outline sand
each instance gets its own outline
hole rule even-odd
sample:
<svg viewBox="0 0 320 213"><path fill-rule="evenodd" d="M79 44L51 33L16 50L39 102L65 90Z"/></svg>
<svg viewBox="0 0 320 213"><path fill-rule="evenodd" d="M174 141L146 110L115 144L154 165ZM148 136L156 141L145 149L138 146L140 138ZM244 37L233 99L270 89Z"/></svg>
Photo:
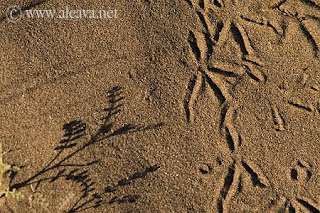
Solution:
<svg viewBox="0 0 320 213"><path fill-rule="evenodd" d="M237 213L246 212L320 212L320 31L320 2L316 0L278 0L271 1L241 0L169 0L51 1L3 0L0 4L0 121L0 138L4 163L21 169L6 172L0 190L9 192L0 198L0 212L161 212ZM15 23L8 21L5 14L9 5L20 5L24 16L27 10L61 8L117 11L117 16L103 19L53 19L49 18L35 19L23 18Z"/></svg>

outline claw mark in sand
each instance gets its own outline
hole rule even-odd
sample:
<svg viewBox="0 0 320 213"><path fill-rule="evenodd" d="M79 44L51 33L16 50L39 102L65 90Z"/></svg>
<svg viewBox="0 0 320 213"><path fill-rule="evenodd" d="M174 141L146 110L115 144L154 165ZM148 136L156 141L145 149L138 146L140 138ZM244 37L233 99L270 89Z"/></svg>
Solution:
<svg viewBox="0 0 320 213"><path fill-rule="evenodd" d="M245 67L245 71L247 74L251 79L253 84L257 85L261 83L265 83L267 81L267 77L265 73L263 73L260 69L254 68L252 64L247 64L243 66Z"/></svg>
<svg viewBox="0 0 320 213"><path fill-rule="evenodd" d="M234 196L241 191L243 187L242 178L243 175L249 175L251 178L253 186L256 186L261 188L270 187L270 182L267 177L265 177L261 169L255 163L250 160L243 157L240 152L241 144L242 144L240 136L234 125L236 118L236 110L234 106L230 106L225 104L222 111L222 122L221 126L225 128L225 135L227 144L229 148L230 154L233 160L231 164L228 169L226 177L220 182L221 189L218 193L218 195L216 191L215 195L217 198L216 202L217 206L218 212L229 212L229 203Z"/></svg>
<svg viewBox="0 0 320 213"><path fill-rule="evenodd" d="M196 32L193 30L189 30L189 34L187 40L192 57L195 59L195 63L198 67L198 71L202 74L193 74L191 77L184 101L184 108L188 122L193 121L193 104L199 93L199 82L203 82L207 83L215 95L219 100L221 105L225 103L230 103L233 98L230 92L234 82L243 75L247 75L252 80L251 82L256 85L267 82L267 76L261 71L260 67L262 63L256 55L256 51L244 27L242 26L246 21L245 19L241 19L239 14L236 14L224 21L217 22L216 30L210 19L210 14L216 10L220 13L225 13L230 12L230 8L236 7L238 3L237 1L226 1L218 0L214 1L204 0L186 0L187 3L197 16L203 28L201 32ZM217 63L211 63L212 56L214 48L219 48L226 40L230 34L239 46L242 54L241 63L231 63L217 60ZM200 86L200 91L204 88Z"/></svg>
<svg viewBox="0 0 320 213"><path fill-rule="evenodd" d="M201 78L201 73L198 73L192 77L189 82L186 94L185 96L184 105L185 110L188 123L189 122L193 122L194 116L194 112L193 107L196 99L201 88L201 83L202 85Z"/></svg>
<svg viewBox="0 0 320 213"><path fill-rule="evenodd" d="M300 100L289 100L288 103L293 106L300 109L310 112L314 111L313 107L314 109L314 107L310 105L310 106L301 102Z"/></svg>
<svg viewBox="0 0 320 213"><path fill-rule="evenodd" d="M227 174L223 181L223 186L219 194L219 197L217 201L217 205L218 211L219 213L228 212L229 204L229 203L231 199L237 192L238 187L240 179L240 175L239 171L235 162L234 162L229 166ZM239 178L234 178L237 177Z"/></svg>
<svg viewBox="0 0 320 213"><path fill-rule="evenodd" d="M319 58L319 53L320 37L319 24L318 25L319 19L320 18L313 15L309 15L301 16L297 13L292 13L288 11L285 11L279 7L277 7L277 10L283 15L288 16L294 18L297 22L301 31L304 36L308 41L312 47L314 56L315 58ZM310 7L317 8L315 9L320 10L320 6L316 4L313 0L299 0L302 2L306 5Z"/></svg>
<svg viewBox="0 0 320 213"><path fill-rule="evenodd" d="M274 124L276 131L281 131L285 130L285 128L286 124L284 119L277 106L273 104L271 104L271 112Z"/></svg>
<svg viewBox="0 0 320 213"><path fill-rule="evenodd" d="M313 174L312 171L312 167L308 162L300 160L301 161L297 161L296 165L292 168L291 169L289 174L288 177L290 177L291 180L296 181L308 182L311 178Z"/></svg>
<svg viewBox="0 0 320 213"><path fill-rule="evenodd" d="M194 103L200 92L203 88L204 83L208 83L209 87L222 104L227 101L231 99L231 95L230 95L225 82L221 78L217 73L210 72L212 70L208 64L208 57L204 57L210 55L212 50L209 49L207 39L205 34L191 32L190 30L188 38L188 41L190 48L192 51L192 55L196 62L198 67L197 74L195 74L190 78L184 100L184 108L186 116L188 122L192 122L194 119L194 112L193 107Z"/></svg>
<svg viewBox="0 0 320 213"><path fill-rule="evenodd" d="M319 57L319 48L320 40L319 41L320 32L319 34L320 29L315 29L314 25L316 25L316 23L312 23L312 21L310 20L307 20L300 22L300 28L303 33L311 45L313 49L314 56L317 58Z"/></svg>
<svg viewBox="0 0 320 213"><path fill-rule="evenodd" d="M315 3L317 2L313 0L299 0L302 2L306 4L307 5L314 7L319 10L320 10L320 8L319 4Z"/></svg>
<svg viewBox="0 0 320 213"><path fill-rule="evenodd" d="M319 203L304 197L289 198L283 197L285 196L281 196L278 198L278 202L272 207L270 212L288 212L290 213L301 212L320 213L320 207Z"/></svg>
<svg viewBox="0 0 320 213"><path fill-rule="evenodd" d="M198 46L197 41L197 40L194 33L191 30L189 33L188 41L194 55L196 60L199 62L200 62L201 58L201 52Z"/></svg>
<svg viewBox="0 0 320 213"><path fill-rule="evenodd" d="M264 188L268 186L270 186L269 180L265 177L259 167L258 167L253 163L251 161L247 160L246 162L244 161L241 162L246 171L250 174L252 182L254 186L258 186L262 188Z"/></svg>

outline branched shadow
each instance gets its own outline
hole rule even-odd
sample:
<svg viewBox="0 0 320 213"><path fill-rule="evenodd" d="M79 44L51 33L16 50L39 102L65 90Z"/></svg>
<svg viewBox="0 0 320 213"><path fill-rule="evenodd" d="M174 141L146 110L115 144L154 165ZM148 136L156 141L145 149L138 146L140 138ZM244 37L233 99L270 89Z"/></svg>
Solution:
<svg viewBox="0 0 320 213"><path fill-rule="evenodd" d="M81 199L78 200L74 205L67 213L71 213L83 211L93 208L97 208L103 205L111 204L116 203L120 204L123 203L132 203L136 202L139 197L139 195L128 195L121 197L114 196L113 198L109 199L104 198L107 194L116 192L119 188L130 184L136 180L142 178L146 176L150 173L152 173L156 171L161 167L157 165L155 165L147 168L143 171L141 172L137 172L130 176L119 180L116 186L107 186L102 192L98 193L93 193L91 199L90 199L80 204Z"/></svg>
<svg viewBox="0 0 320 213"><path fill-rule="evenodd" d="M104 109L106 114L102 119L102 123L94 134L88 135L86 128L86 124L78 120L74 120L68 123L63 126L64 134L63 138L55 148L58 152L47 165L30 177L20 183L11 184L10 189L17 189L34 184L36 184L35 191L43 182L52 183L59 179L62 179L76 183L81 188L81 195L80 197L68 212L77 212L85 208L86 209L90 207L86 207L94 202L95 202L94 207L96 208L106 203L110 204L115 203L133 202L138 199L138 195L130 195L120 198L116 197L107 202L102 200L103 195L111 191L117 190L118 187L129 184L135 179L144 177L149 173L157 170L160 166L152 166L145 169L145 171L136 173L129 177L119 181L117 186L108 187L102 192L98 192L95 188L95 183L90 176L92 171L91 167L95 164L99 163L99 160L95 159L89 162L70 163L70 160L74 162L78 154L85 152L88 147L108 141L113 137L137 132L151 130L159 127L163 125L162 123L147 125L124 124L119 127L112 121L114 116L119 114L123 105L122 100L124 100L123 92L121 87L116 86L109 90L107 95L109 108ZM14 182L12 178L11 183ZM93 197L88 197L90 195Z"/></svg>

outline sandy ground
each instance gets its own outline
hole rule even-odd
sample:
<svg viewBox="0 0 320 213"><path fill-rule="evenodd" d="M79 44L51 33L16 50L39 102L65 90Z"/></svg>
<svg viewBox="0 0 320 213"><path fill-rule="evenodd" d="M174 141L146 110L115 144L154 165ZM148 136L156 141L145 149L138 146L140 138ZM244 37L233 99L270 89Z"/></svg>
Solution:
<svg viewBox="0 0 320 213"><path fill-rule="evenodd" d="M0 198L0 212L164 212L200 212L204 213L245 212L320 212L320 31L320 0L276 0L272 1L252 0L169 0L51 1L18 1L1 0L0 5L0 141L3 151L3 163L21 168L16 172L6 172L0 190L17 190ZM29 19L24 17L26 10L39 9L66 8L75 9L117 9L117 17L105 19ZM6 11L9 5L21 5L23 19L13 24L6 19ZM20 199L14 198L19 192L24 196Z"/></svg>

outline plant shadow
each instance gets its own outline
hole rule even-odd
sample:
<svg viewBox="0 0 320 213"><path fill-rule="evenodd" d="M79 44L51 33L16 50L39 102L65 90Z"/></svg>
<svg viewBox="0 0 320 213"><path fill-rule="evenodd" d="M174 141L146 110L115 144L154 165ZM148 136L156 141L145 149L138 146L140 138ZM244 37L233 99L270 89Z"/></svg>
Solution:
<svg viewBox="0 0 320 213"><path fill-rule="evenodd" d="M113 186L105 186L102 191L95 188L97 183L92 179L93 166L100 162L97 158L88 162L72 163L72 161L76 161L79 154L83 153L90 147L97 144L101 145L104 141L108 141L114 137L143 131L152 130L163 126L163 123L159 123L147 125L124 124L119 127L112 121L114 117L120 113L123 105L122 101L124 100L122 87L116 86L109 90L107 96L108 104L108 108L104 109L106 115L101 119L101 123L95 132L91 135L88 134L87 128L87 124L79 120L73 120L63 125L64 134L62 139L54 149L57 153L42 169L30 177L23 181L13 184L15 175L10 179L10 189L20 189L26 186L31 186L35 184L35 192L42 183L52 183L61 179L66 181L70 181L78 185L81 192L81 195L67 212L79 212L91 208L97 208L103 205L117 203L132 203L137 201L140 195L128 195L121 197L114 197L110 200L102 198L108 193L115 192L118 188L129 184L136 180L144 177L150 173L154 172L161 167L157 165L150 165L142 171L137 172L126 178L119 180L117 185Z"/></svg>

